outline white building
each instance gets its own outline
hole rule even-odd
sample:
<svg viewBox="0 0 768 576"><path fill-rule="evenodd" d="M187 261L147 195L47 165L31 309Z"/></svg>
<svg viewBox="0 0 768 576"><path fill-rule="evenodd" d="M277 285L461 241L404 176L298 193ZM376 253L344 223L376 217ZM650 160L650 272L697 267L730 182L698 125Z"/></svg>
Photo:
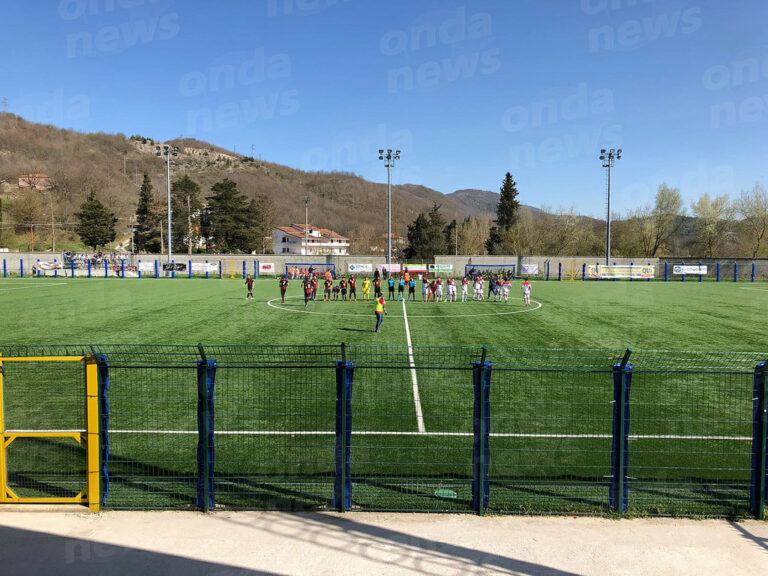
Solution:
<svg viewBox="0 0 768 576"><path fill-rule="evenodd" d="M301 224L293 224L289 226L277 227L272 232L274 254L319 255L349 255L349 239L338 234L331 230L319 228L309 225L305 234L305 226Z"/></svg>

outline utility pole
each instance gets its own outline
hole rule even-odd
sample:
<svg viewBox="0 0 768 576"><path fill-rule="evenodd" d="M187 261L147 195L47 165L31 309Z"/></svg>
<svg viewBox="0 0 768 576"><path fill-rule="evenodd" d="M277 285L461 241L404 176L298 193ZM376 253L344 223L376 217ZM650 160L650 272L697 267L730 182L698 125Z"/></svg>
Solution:
<svg viewBox="0 0 768 576"><path fill-rule="evenodd" d="M308 236L308 210L309 200L310 200L309 196L305 196L305 255L309 255Z"/></svg>
<svg viewBox="0 0 768 576"><path fill-rule="evenodd" d="M171 147L167 145L162 146L164 147L156 146L156 155L163 157L167 167L167 207L168 219L167 232L168 262L170 265L172 258L172 220L171 197L171 164L176 163L171 159L178 156L179 149L175 146Z"/></svg>

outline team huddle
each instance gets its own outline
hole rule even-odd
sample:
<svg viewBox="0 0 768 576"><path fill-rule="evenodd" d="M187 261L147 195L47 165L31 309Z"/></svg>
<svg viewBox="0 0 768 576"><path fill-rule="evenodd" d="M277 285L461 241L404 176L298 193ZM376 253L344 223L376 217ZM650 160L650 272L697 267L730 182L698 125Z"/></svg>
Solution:
<svg viewBox="0 0 768 576"><path fill-rule="evenodd" d="M386 280L377 271L372 278L363 277L361 281L354 275L343 277L335 281L331 272L327 270L324 274L308 273L300 279L304 295L304 306L316 301L321 281L323 288L323 302L340 301L358 302L358 282L360 286L363 300L370 300L372 288L374 300L384 299L383 286L387 288L387 300L416 301L416 292L417 282L421 281L421 302L458 302L481 301L508 302L512 284L509 276L497 274L489 275L487 279L481 274L465 276L460 281L450 277L444 280L439 277L430 278L424 273L419 278L407 271L397 276L392 275ZM530 306L531 284L526 277L521 286L525 308ZM286 274L279 279L281 298L284 303L289 280ZM472 291L471 300L469 295L470 287Z"/></svg>

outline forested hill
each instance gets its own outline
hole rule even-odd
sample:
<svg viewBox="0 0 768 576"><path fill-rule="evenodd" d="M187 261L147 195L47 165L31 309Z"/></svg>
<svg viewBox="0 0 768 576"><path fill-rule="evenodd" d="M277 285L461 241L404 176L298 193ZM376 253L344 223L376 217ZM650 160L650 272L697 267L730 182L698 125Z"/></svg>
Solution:
<svg viewBox="0 0 768 576"><path fill-rule="evenodd" d="M310 196L310 222L315 225L333 229L353 239L376 239L386 232L386 185L370 182L350 173L326 172L306 172L237 154L211 144L192 139L179 139L167 142L154 142L149 134L144 138L119 134L83 133L30 122L10 113L0 113L0 190L3 198L12 200L19 193L18 180L22 174L46 174L55 185L50 194L43 194L44 205L53 202L56 220L61 222L62 234L73 227L74 216L91 188L118 218L127 223L134 214L143 173L149 173L157 200L164 198L166 175L163 160L155 155L155 144L177 145L181 152L173 169L174 179L185 173L200 184L203 196L208 195L213 184L226 178L236 181L239 191L249 198L263 193L273 200L277 226L304 220L304 196ZM422 186L402 185L393 187L393 232L405 236L407 226L421 212L429 210L435 201L441 205L445 218L488 217L489 198L498 194L483 192L484 202L467 201L466 195L456 198Z"/></svg>

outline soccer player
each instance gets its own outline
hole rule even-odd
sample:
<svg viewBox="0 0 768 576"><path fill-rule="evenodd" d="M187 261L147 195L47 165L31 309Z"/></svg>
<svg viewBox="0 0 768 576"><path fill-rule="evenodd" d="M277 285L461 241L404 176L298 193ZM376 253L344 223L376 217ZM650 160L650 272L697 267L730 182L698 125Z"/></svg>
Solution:
<svg viewBox="0 0 768 576"><path fill-rule="evenodd" d="M436 297L434 301L439 302L443 301L443 282L441 278L438 278L436 282L436 291L435 293Z"/></svg>
<svg viewBox="0 0 768 576"><path fill-rule="evenodd" d="M430 283L429 285L429 289L430 293L428 295L428 301L430 301L434 302L436 298L437 282L434 278Z"/></svg>
<svg viewBox="0 0 768 576"><path fill-rule="evenodd" d="M356 292L356 278L353 274L349 279L348 286L349 284L349 301L357 301Z"/></svg>
<svg viewBox="0 0 768 576"><path fill-rule="evenodd" d="M365 277L362 284L363 298L367 301L370 297L370 284L371 286L370 280L366 277Z"/></svg>
<svg viewBox="0 0 768 576"><path fill-rule="evenodd" d="M413 277L409 277L408 284L408 299L411 300L415 301L415 286L416 282L414 278ZM406 272L406 276L410 276L407 274Z"/></svg>
<svg viewBox="0 0 768 576"><path fill-rule="evenodd" d="M333 299L335 301L337 301L339 296L340 288L338 284L337 284L332 287Z"/></svg>
<svg viewBox="0 0 768 576"><path fill-rule="evenodd" d="M254 299L253 292L253 285L254 281L250 274L247 274L247 276L245 280L245 284L247 287L247 294L245 298L246 300L250 298L250 299Z"/></svg>
<svg viewBox="0 0 768 576"><path fill-rule="evenodd" d="M306 277L303 284L305 301L304 305L306 308L308 303L311 299L312 295L312 282L310 278Z"/></svg>
<svg viewBox="0 0 768 576"><path fill-rule="evenodd" d="M404 298L405 280L403 276L400 276L400 277L398 281L398 300L403 300Z"/></svg>
<svg viewBox="0 0 768 576"><path fill-rule="evenodd" d="M331 294L333 283L331 279L326 276L324 283L324 296L323 301L331 302Z"/></svg>
<svg viewBox="0 0 768 576"><path fill-rule="evenodd" d="M462 285L461 300L463 302L467 302L468 290L469 281L467 277L465 276L462 281Z"/></svg>
<svg viewBox="0 0 768 576"><path fill-rule="evenodd" d="M285 295L289 282L286 276L284 275L280 278L279 283L279 285L281 294L281 298L283 303L285 302Z"/></svg>
<svg viewBox="0 0 768 576"><path fill-rule="evenodd" d="M427 279L426 274L425 274L423 275L422 276L422 302L424 302L428 301L429 287L429 283Z"/></svg>
<svg viewBox="0 0 768 576"><path fill-rule="evenodd" d="M395 282L394 277L390 276L388 280L388 299L390 300L394 300L395 296Z"/></svg>
<svg viewBox="0 0 768 576"><path fill-rule="evenodd" d="M315 301L318 288L318 285L319 281L317 276L312 274L311 278L312 288L312 301Z"/></svg>
<svg viewBox="0 0 768 576"><path fill-rule="evenodd" d="M375 298L378 298L382 296L381 285L381 276L379 275L374 277L374 294Z"/></svg>
<svg viewBox="0 0 768 576"><path fill-rule="evenodd" d="M347 297L347 282L346 278L342 278L340 282L340 286L342 301L346 301Z"/></svg>
<svg viewBox="0 0 768 576"><path fill-rule="evenodd" d="M524 299L524 304L526 308L530 305L530 301L531 285L527 278L525 278L523 284L522 282L522 287Z"/></svg>
<svg viewBox="0 0 768 576"><path fill-rule="evenodd" d="M375 333L379 333L379 328L383 321L383 317L386 313L385 301L383 296L379 296L375 301L375 314L376 318Z"/></svg>
<svg viewBox="0 0 768 576"><path fill-rule="evenodd" d="M456 280L453 278L449 278L447 281L448 297L445 302L451 301L449 302L456 302L457 290Z"/></svg>
<svg viewBox="0 0 768 576"><path fill-rule="evenodd" d="M511 285L509 279L507 278L506 277L502 283L502 285L503 299L505 303L508 302L508 299Z"/></svg>

